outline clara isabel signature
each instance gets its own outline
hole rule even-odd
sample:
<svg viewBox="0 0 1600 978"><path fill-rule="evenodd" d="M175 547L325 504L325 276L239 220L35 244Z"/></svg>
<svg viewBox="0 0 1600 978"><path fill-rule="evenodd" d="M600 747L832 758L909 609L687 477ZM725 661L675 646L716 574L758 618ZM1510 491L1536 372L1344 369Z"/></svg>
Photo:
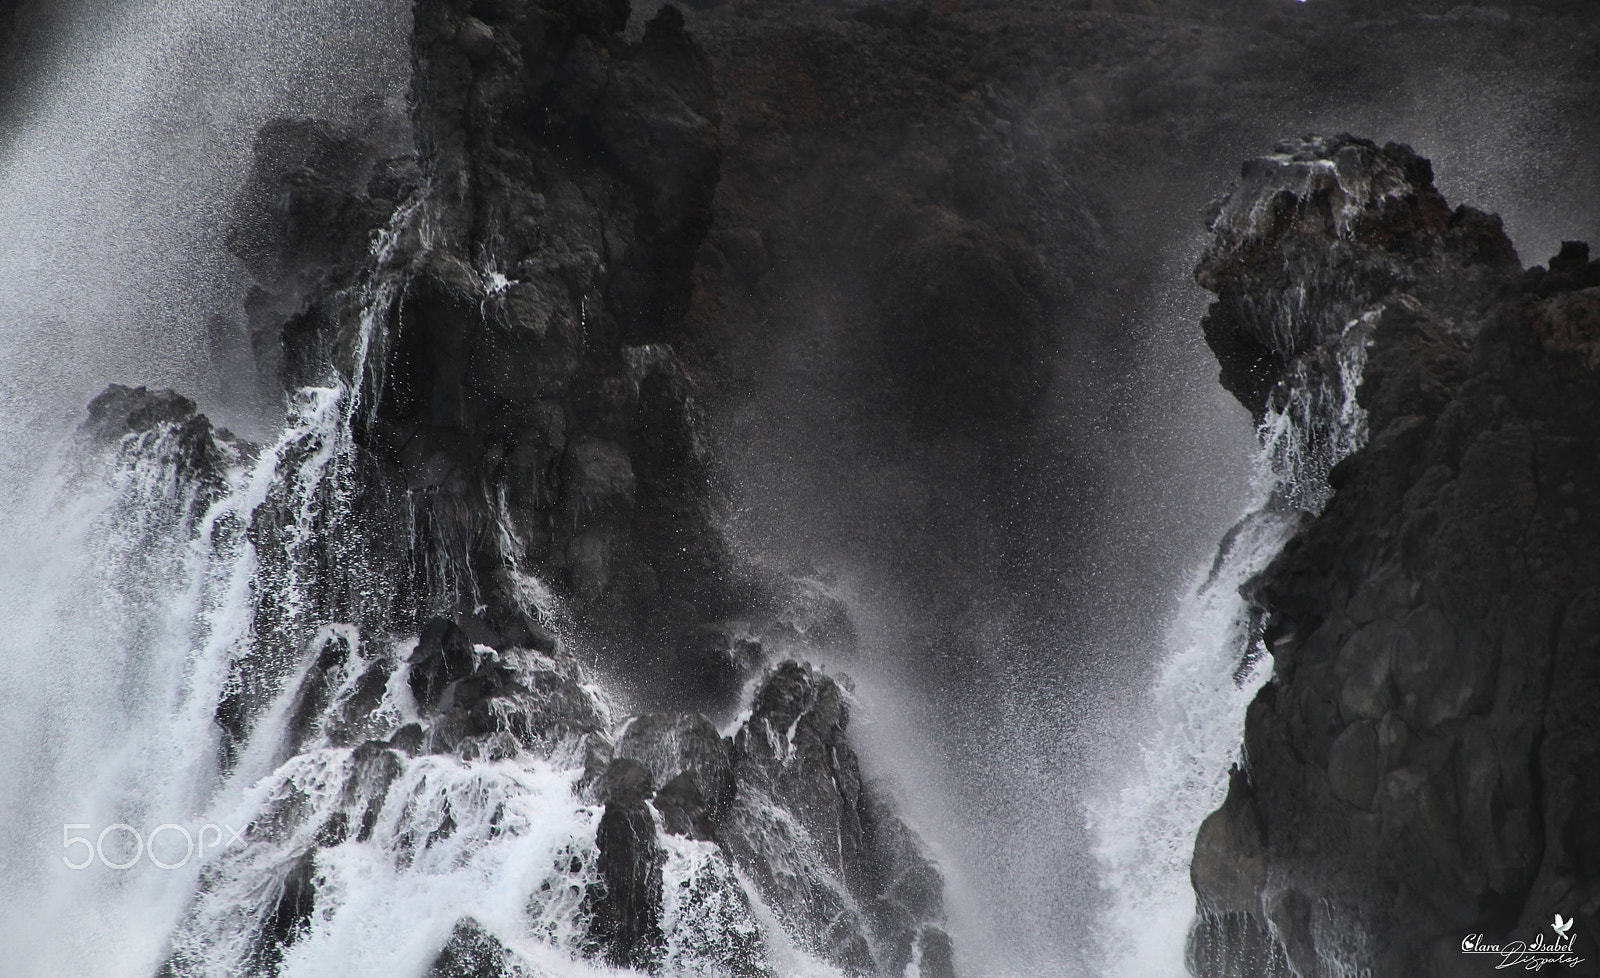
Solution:
<svg viewBox="0 0 1600 978"><path fill-rule="evenodd" d="M1573 953L1575 935L1572 931L1574 921L1557 913L1551 926L1555 936L1553 942L1546 939L1542 933L1530 941L1515 941L1504 944L1485 943L1482 934L1469 935L1463 939L1461 947L1463 953L1496 955L1501 959L1495 966L1495 970L1515 968L1537 972L1547 965L1574 967L1585 959Z"/></svg>

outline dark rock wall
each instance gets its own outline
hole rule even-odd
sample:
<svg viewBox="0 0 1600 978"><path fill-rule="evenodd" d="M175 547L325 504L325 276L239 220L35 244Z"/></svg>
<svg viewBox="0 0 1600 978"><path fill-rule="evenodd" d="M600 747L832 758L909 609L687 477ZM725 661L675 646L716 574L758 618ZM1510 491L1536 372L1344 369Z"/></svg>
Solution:
<svg viewBox="0 0 1600 978"><path fill-rule="evenodd" d="M715 132L717 113L701 58L670 10L658 15L636 46L620 40L627 7L573 4L473 8L487 21L445 4L418 7L415 131L430 190L425 214L431 249L399 309L396 347L375 439L395 454L412 490L450 500L465 494L484 516L500 486L508 493L509 518L534 567L550 567L597 621L614 621L663 644L683 628L727 612L727 591L716 584L723 557L707 524L704 476L692 432L691 385L667 347L688 300L688 258L705 232L720 154ZM504 288L473 279L486 271L506 276Z"/></svg>
<svg viewBox="0 0 1600 978"><path fill-rule="evenodd" d="M1478 77L1477 110L1501 112L1518 97L1540 105L1523 120L1581 197L1600 180L1581 133L1596 131L1593 22L1574 4L1524 4L1504 20L1442 3L1405 2L1375 12L1358 4L1277 2L893 3L736 1L688 12L723 94L725 160L712 233L702 251L689 357L715 384L718 425L751 492L749 536L772 546L828 553L901 579L928 596L917 618L942 618L919 657L938 656L954 671L970 649L948 639L968 609L973 579L996 579L1020 595L1040 580L1118 574L1123 594L1160 582L1181 587L1180 521L1131 535L1125 527L1159 519L1127 505L1126 455L1153 458L1164 449L1142 429L1139 368L1170 343L1153 302L1168 248L1189 252L1192 224L1172 217L1204 206L1207 175L1225 180L1242 146L1262 145L1315 119L1383 127L1396 139L1426 127L1446 145L1471 126L1435 127L1429 113L1455 119L1452 77ZM1136 574L1094 559L1105 524L1139 563ZM1120 610L1110 600L1071 624L1083 628ZM1515 145L1483 166L1527 160ZM1551 92L1534 80L1562 78ZM1508 138L1480 132L1484 146Z"/></svg>
<svg viewBox="0 0 1600 978"><path fill-rule="evenodd" d="M1248 710L1243 769L1232 779L1226 803L1201 827L1192 871L1202 913L1190 948L1200 974L1405 975L1489 974L1485 959L1460 952L1469 934L1499 944L1541 935L1556 913L1577 918L1578 954L1594 962L1600 882L1593 857L1595 694L1600 690L1600 635L1595 614L1600 478L1595 455L1600 269L1578 245L1524 276L1496 221L1468 209L1449 210L1432 187L1426 163L1405 150L1342 139L1287 144L1277 156L1253 161L1213 227L1216 237L1196 275L1219 296L1205 324L1231 390L1255 410L1294 357L1309 356L1351 317L1378 312L1358 400L1367 413L1369 444L1332 469L1333 499L1250 588L1263 612L1275 673Z"/></svg>
<svg viewBox="0 0 1600 978"><path fill-rule="evenodd" d="M1378 95L1424 51L1498 64L1528 59L1586 91L1595 41L1573 4L1533 4L1525 20L1451 4L1108 2L1060 4L695 4L696 45L670 8L627 34L628 5L597 0L419 3L412 115L346 128L288 119L264 129L230 242L258 281L248 305L259 356L278 384L322 381L331 363L364 392L354 513L318 573L317 612L333 620L364 608L363 629L435 633L409 665L427 722L387 731L371 715L388 674L364 675L361 696L319 728L318 669L354 649L322 649L295 713L291 742L367 743L374 758L431 750L492 759L581 738L597 777L625 760L647 772L633 794L608 800L596 946L613 961L654 961L656 829L719 843L826 957L861 971L900 969L918 946L925 975L949 968L935 872L914 836L862 781L838 684L795 665L777 670L731 745L690 712L637 721L614 745L571 674L509 672L475 660L469 644L554 652L553 636L518 608L508 562L552 583L575 612L571 626L609 662L638 669L668 708L724 700L761 660L761 642L733 616L770 614L793 585L749 585L713 529L716 497L698 420L703 399L792 407L788 426L727 441L737 451L765 438L822 472L823 536L856 541L922 591L926 681L986 696L974 622L989 613L975 578L1033 597L1099 572L1081 529L1110 504L1127 373L1154 335L1126 307L1193 172L1287 115ZM1259 416L1283 368L1319 350L1347 313L1382 311L1362 402L1371 414L1372 448L1332 473L1340 492L1330 510L1260 585L1283 678L1251 713L1251 765L1202 836L1195 872L1226 957L1309 973L1319 953L1420 969L1417 947L1466 919L1489 930L1528 925L1563 885L1592 886L1581 712L1557 688L1593 685L1581 667L1591 569L1543 553L1586 532L1581 421L1560 408L1587 380L1577 364L1592 347L1581 260L1526 284L1492 219L1447 208L1416 157L1367 145L1353 150L1377 195L1310 185L1248 237L1251 255L1219 258L1208 272L1222 299L1206 327L1229 388ZM1033 687L1067 666L1079 678L1140 676L1114 663L1074 662L1046 641L1051 656L1022 670ZM441 971L489 968L505 951L464 923ZM355 310L387 281L399 287L363 361ZM286 548L281 500L269 500L250 531L262 553ZM263 677L218 710L232 738L245 736ZM1551 690L1548 709L1516 698L1516 648L1544 642L1519 660ZM1420 652L1402 669L1393 650L1430 643L1469 664L1458 670ZM1326 839L1374 844L1378 857L1341 864ZM1319 316L1281 318L1286 291L1304 286ZM1126 559L1165 567L1174 552L1161 541ZM269 600L257 632L298 650L278 626ZM1335 205L1362 212L1351 247ZM1521 500L1491 520L1472 500ZM1566 118L1584 125L1595 109L1578 97ZM361 600L373 579L390 582L381 602ZM793 843L793 823L818 841L815 853ZM1518 346L1513 321L1544 340ZM1094 418L1051 426L1070 407ZM1459 636L1498 635L1485 652Z"/></svg>
<svg viewBox="0 0 1600 978"><path fill-rule="evenodd" d="M915 955L932 978L954 974L938 868L880 789L865 784L848 730L848 694L832 677L789 661L764 678L748 723L728 740L702 712L645 713L615 730L570 650L577 647L657 704L719 711L766 660L765 641L812 656L854 640L847 614L808 582L757 576L734 564L718 535L693 381L679 360L696 252L708 230L721 153L708 64L667 7L628 42L626 3L453 3L417 4L410 120L374 115L362 129L310 119L275 120L259 133L255 168L238 195L229 243L257 282L247 304L260 363L287 388L345 383L351 415L334 427L304 423L248 529L257 554L255 654L237 658L218 714L229 764L292 665L304 659L276 759L287 764L321 749L353 749L354 767L336 812L289 805L262 813L251 846L213 868L174 945L170 974L206 974L218 920L240 911L211 893L283 868L271 848L296 837L288 894L260 923L249 973L270 975L318 897L307 875L320 846L371 842L375 814L412 757L448 754L470 764L533 756L584 765L574 804L599 806L593 865L577 857L554 868L583 892L581 953L618 966L657 972L678 954L751 978L771 975L763 931L732 869L679 881L690 893L664 892L670 835L713 845L712 867L739 867L799 946L858 975L901 974ZM89 428L111 438L166 422L206 425L190 401L115 388L95 403ZM517 955L475 921L463 918L433 964L434 975L519 973ZM563 612L528 606L527 576L550 582ZM376 637L421 633L404 663L384 655ZM317 626L354 622L362 641ZM340 452L323 476L314 459L331 446ZM429 830L442 839L460 829L449 817Z"/></svg>
<svg viewBox="0 0 1600 978"><path fill-rule="evenodd" d="M864 781L855 749L848 735L849 696L835 679L789 661L769 674L755 696L751 717L732 739L732 769L737 788L718 835L753 875L770 905L808 932L819 933L824 956L857 973L901 974L915 952L947 939L938 926L943 917L943 881L915 834L907 827L878 788ZM790 817L803 834L796 836Z"/></svg>
<svg viewBox="0 0 1600 978"><path fill-rule="evenodd" d="M655 816L665 834L712 842L755 884L757 894L805 950L858 975L900 975L916 954L930 978L953 975L948 937L943 929L943 879L920 839L904 822L880 787L864 781L849 729L849 693L837 680L806 665L786 660L767 673L756 691L750 716L730 738L723 738L703 715L648 714L629 720L593 790L605 806L598 836L602 882L587 896L595 916L590 938L597 953L616 963L647 968L660 961L661 947L662 857ZM721 960L732 974L768 975L760 943L727 942Z"/></svg>
<svg viewBox="0 0 1600 978"><path fill-rule="evenodd" d="M693 385L672 350L689 297L691 256L706 233L721 152L716 133L718 114L704 60L670 9L654 18L637 44L622 39L626 4L429 4L417 5L412 121L375 119L366 132L344 131L315 120L280 120L258 138L255 171L241 193L230 243L258 280L248 306L260 356L290 385L314 382L330 361L348 376L370 342L358 383L368 404L358 433L368 454L371 509L380 523L404 501L418 546L408 555L410 600L421 614L477 610L492 641L519 642L509 565L544 578L580 610L573 623L602 645L629 645L631 662L646 673L675 665L693 630L728 616L738 602L721 542L710 526L712 495L697 434ZM385 274L398 276L398 297L369 341L355 312ZM375 268L368 253L391 223L394 243Z"/></svg>
<svg viewBox="0 0 1600 978"><path fill-rule="evenodd" d="M1597 23L1588 5L1562 2L1466 7L1451 0L1374 4L1341 0L1098 0L1094 2L734 0L693 4L684 15L711 62L722 98L724 162L684 354L704 386L724 462L743 491L735 528L758 551L846 568L892 624L875 654L913 698L939 704L918 729L930 754L946 758L960 799L947 825L1021 943L1042 939L1041 961L1069 960L1089 945L1101 896L1072 787L1096 782L1081 743L1116 741L1163 645L1161 601L1181 590L1240 505L1217 486L1249 477L1219 460L1245 458L1249 422L1219 402L1190 332L1199 293L1176 288L1201 244L1193 217L1235 171L1239 155L1314 126L1424 143L1438 150L1451 203L1493 204L1513 226L1579 235L1600 187Z"/></svg>

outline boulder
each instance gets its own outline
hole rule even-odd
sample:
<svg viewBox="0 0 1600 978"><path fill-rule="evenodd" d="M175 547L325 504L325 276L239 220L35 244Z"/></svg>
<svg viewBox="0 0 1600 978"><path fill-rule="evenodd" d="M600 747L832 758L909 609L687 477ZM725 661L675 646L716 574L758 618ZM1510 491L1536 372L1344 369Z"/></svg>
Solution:
<svg viewBox="0 0 1600 978"><path fill-rule="evenodd" d="M477 656L465 633L451 620L437 616L425 626L408 661L410 667L409 684L419 710L425 712L437 708L447 685L472 675L477 664Z"/></svg>
<svg viewBox="0 0 1600 978"><path fill-rule="evenodd" d="M650 971L661 956L664 942L661 926L663 852L657 838L654 816L647 801L651 793L648 771L639 763L626 759L613 761L602 781L601 794L606 800L596 835L600 879L590 890L584 904L589 916L588 952L615 966Z"/></svg>
<svg viewBox="0 0 1600 978"><path fill-rule="evenodd" d="M473 918L462 918L454 927L445 945L439 952L427 974L427 978L518 978L528 973L517 966L517 955Z"/></svg>
<svg viewBox="0 0 1600 978"><path fill-rule="evenodd" d="M864 782L854 748L848 737L849 695L837 680L810 667L788 660L770 670L758 688L749 718L732 738L734 799L716 824L716 835L791 931L810 935L813 949L843 968L869 973L901 973L917 951L923 928L943 920L943 879L921 843L878 790Z"/></svg>
<svg viewBox="0 0 1600 978"><path fill-rule="evenodd" d="M617 744L617 756L637 761L647 768L654 783L664 786L656 804L666 815L666 806L676 810L668 830L678 834L689 834L671 826L713 822L724 815L735 791L729 745L709 719L699 714L646 714L632 720ZM696 828L696 837L709 837L708 828Z"/></svg>

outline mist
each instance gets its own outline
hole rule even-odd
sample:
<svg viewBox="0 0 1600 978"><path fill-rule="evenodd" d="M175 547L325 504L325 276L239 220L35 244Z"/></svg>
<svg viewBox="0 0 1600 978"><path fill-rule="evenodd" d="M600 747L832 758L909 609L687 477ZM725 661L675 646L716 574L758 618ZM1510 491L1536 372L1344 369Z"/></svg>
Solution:
<svg viewBox="0 0 1600 978"><path fill-rule="evenodd" d="M1600 197L1600 121L1593 69L1575 69L1594 32L1555 52L1509 13L1430 14L1401 26L1345 4L1305 3L1195 4L1154 33L1156 48L1078 70L1072 52L1041 52L1058 31L1111 34L1122 21L1093 11L1011 16L1033 32L990 54L990 82L946 107L898 106L832 123L785 119L788 156L734 109L735 156L781 157L799 186L779 218L762 217L774 265L743 307L734 383L712 415L733 503L727 528L751 558L816 572L847 600L864 629L854 660L838 664L861 680L880 775L897 783L959 891L965 966L983 974L1076 975L1101 971L1108 899L1084 813L1111 811L1117 794L1142 778L1140 751L1153 733L1151 683L1168 657L1177 607L1262 484L1253 420L1222 388L1198 327L1207 299L1189 276L1205 240L1205 205L1230 187L1240 162L1290 135L1343 132L1408 143L1432 162L1448 201L1499 213L1527 265L1545 261L1563 241L1595 237ZM1041 261L1041 335L1001 334L1007 356L1036 363L1041 381L1020 393L1028 371L915 370L927 336L896 321L894 265L854 248L907 247L943 219L968 221L1023 239ZM807 61L824 90L871 73L832 50ZM761 32L705 17L711 45L753 44ZM926 43L935 50L972 51L973 38L952 25ZM897 42L863 40L890 81ZM825 24L799 16L795 34L833 44ZM976 5L966 23L1006 23L1001 5ZM923 274L965 274L957 259ZM995 327L979 317L969 328L993 337Z"/></svg>
<svg viewBox="0 0 1600 978"><path fill-rule="evenodd" d="M1157 822L1165 788L1151 752L1191 752L1206 765L1185 803L1202 813L1219 803L1250 688L1214 688L1171 668L1219 606L1199 593L1223 538L1271 489L1252 416L1222 387L1199 325L1209 299L1190 279L1206 238L1206 209L1235 181L1240 163L1289 136L1341 132L1406 143L1429 159L1447 200L1500 214L1526 266L1546 261L1565 240L1600 238L1600 21L1577 2L1539 4L1536 15L1452 4L1314 0L870 3L745 0L690 4L683 16L716 85L721 172L705 242L694 256L692 306L671 334L709 451L718 527L736 563L806 580L850 609L856 635L817 666L849 675L862 772L897 803L942 870L959 971L968 978L1130 976L1127 915L1156 904L1170 912L1160 939L1180 942L1193 910L1186 874L1194 837ZM253 281L225 243L260 128L272 118L314 116L351 130L409 110L412 8L399 0L80 2L28 13L29 51L0 64L13 87L0 98L0 489L16 502L0 534L2 609L27 623L5 643L19 681L0 698L10 743L44 731L58 739L49 752L5 759L7 849L22 853L125 761L152 782L169 745L101 754L97 736L130 743L164 728L164 696L189 680L172 663L102 656L101 644L143 649L143 625L96 589L97 543L87 529L119 515L109 495L62 500L71 431L108 383L176 388L220 426L265 445L286 431L284 381L263 364L243 307ZM39 969L64 960L157 962L190 894L153 885L145 919L117 919L130 901L75 905L77 891L20 857L0 861L11 940L53 914L83 928L82 947L40 951ZM1115 877L1110 855L1127 838L1154 839L1149 886ZM540 846L592 828L556 770L539 789L566 806ZM139 607L175 650L193 607ZM174 567L194 558L174 540L119 550ZM1173 706L1172 689L1186 682L1218 703L1205 718ZM441 913L472 897L475 876L436 896ZM627 36L640 39L660 3L638 3ZM748 720L753 676L742 701L705 707ZM1262 561L1283 541L1272 526L1259 544ZM549 854L532 846L515 851L530 866ZM1164 943L1155 968L1180 967ZM605 682L628 669L595 663Z"/></svg>

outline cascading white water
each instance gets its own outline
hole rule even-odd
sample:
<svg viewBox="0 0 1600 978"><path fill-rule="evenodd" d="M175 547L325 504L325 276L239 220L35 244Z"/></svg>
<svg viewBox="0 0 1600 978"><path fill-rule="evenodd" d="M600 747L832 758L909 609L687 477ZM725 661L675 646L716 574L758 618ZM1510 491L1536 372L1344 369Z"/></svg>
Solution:
<svg viewBox="0 0 1600 978"><path fill-rule="evenodd" d="M29 895L7 913L0 941L29 949L10 963L22 974L149 975L170 957L181 975L233 975L262 965L261 921L271 918L297 865L315 874L317 912L273 966L280 975L422 974L461 918L468 916L529 964L563 976L620 973L583 961L584 899L595 877L597 807L573 790L585 767L582 739L553 742L546 755L464 758L333 746L329 728L374 663L391 670L381 703L364 721L378 737L417 717L404 663L413 643L374 647L354 625L319 620L314 572L336 526L348 521L355 447L351 424L373 396L361 381L399 287L392 249L418 215L406 206L374 244L372 277L357 296L363 311L349 375L293 393L287 426L265 450L222 443L220 485L193 462L195 431L171 422L125 436L72 480L55 503L69 581L41 572L19 617L42 651L100 651L102 669L86 679L52 751L23 755L12 774L47 787L37 798L7 805L10 893ZM763 946L776 975L827 978L841 974L800 951L718 846L664 835L664 974L716 975L714 956L731 944ZM242 667L272 694L226 780L219 780L216 710ZM586 692L592 713L610 726L611 709L574 661L517 652L508 663L522 674L556 673ZM330 648L339 654L319 682L332 692L306 743L288 745L289 717ZM281 553L259 553L246 528L269 501L283 520ZM274 602L273 641L260 642L258 610L266 597ZM19 744L25 720L48 719L19 705L6 715ZM326 834L359 816L361 833L332 845ZM549 595L528 573L512 567L537 600ZM114 723L84 724L81 711L90 706ZM64 749L94 760L92 768L60 758ZM97 630L93 635L66 628L75 617ZM106 605L87 616L75 601Z"/></svg>
<svg viewBox="0 0 1600 978"><path fill-rule="evenodd" d="M0 214L15 237L0 261L5 387L13 392L0 442L0 485L28 497L0 523L0 655L10 679L0 691L0 782L12 788L0 797L0 941L7 975L149 976L164 967L183 975L422 974L465 917L542 975L620 974L589 961L586 900L596 876L598 804L573 789L586 768L580 742L558 741L543 752L471 757L379 751L388 771L372 778L373 751L333 744L334 719L377 666L390 674L381 702L363 714L363 735L384 736L418 715L405 676L412 643L360 631L361 608L330 622L317 576L335 562L358 603L386 591L343 532L352 524L356 416L375 404L385 322L399 285L393 245L420 215L405 207L375 244L366 283L349 297L363 315L344 373L290 393L282 426L265 422L251 392L216 383L241 365L216 343L238 318L242 278L222 249L223 227L257 127L274 114L345 116L359 93L395 96L407 5L202 4L155 0L130 9L108 35L79 39L62 78L45 83L0 175ZM784 921L717 845L662 834L662 969L667 975L720 975L718 957L753 947L773 976L836 978L842 973L798 947ZM89 397L107 381L127 379L210 393L208 412L244 425L264 448L213 433L202 421L159 422L107 444L88 433L63 438ZM582 692L594 717L611 726L606 699L571 658L528 655L504 663L520 675L553 674ZM314 874L316 911L288 941L262 942L296 870ZM246 679L260 708L246 730L223 732L217 718ZM507 569L529 614L549 618L550 589L515 565ZM305 739L294 739L294 722L311 692L328 695ZM328 836L355 813L371 819L339 843ZM796 865L813 858L804 831L791 825Z"/></svg>
<svg viewBox="0 0 1600 978"><path fill-rule="evenodd" d="M1261 647L1258 616L1239 589L1265 568L1299 528L1303 513L1318 514L1331 496L1328 470L1366 442L1366 415L1356 396L1376 315L1370 314L1349 322L1329 350L1302 357L1274 391L1257 433L1262 447L1255 502L1224 539L1214 560L1196 574L1194 585L1179 606L1166 637L1166 657L1134 722L1138 732L1131 770L1086 804L1107 902L1099 927L1102 978L1184 978L1186 940L1196 909L1189 869L1199 825L1225 798L1230 767L1239 762L1245 709L1272 672L1271 658Z"/></svg>
<svg viewBox="0 0 1600 978"><path fill-rule="evenodd" d="M0 939L8 974L143 974L184 898L183 870L152 871L148 863L99 881L62 863L81 861L81 842L64 849L66 837L106 835L112 857L134 846L131 833L190 818L214 767L207 691L221 683L216 661L250 585L246 575L216 574L243 549L240 507L214 509L218 489L183 479L181 436L174 430L151 431L117 449L105 467L83 467L67 434L89 398L110 380L164 383L203 393L220 416L253 429L262 409L249 376L221 378L242 351L241 274L221 245L229 208L259 124L278 113L348 114L359 101L402 98L409 14L402 3L201 0L149 0L134 4L63 7L52 40L57 57L12 98L12 125L0 150L0 352L0 490L10 502L0 523L0 654L8 679L0 693ZM234 457L235 478L245 480L246 458ZM243 483L221 490L235 498L251 491Z"/></svg>
<svg viewBox="0 0 1600 978"><path fill-rule="evenodd" d="M362 776L360 751L317 740L284 762L283 724L310 664L331 644L344 650L331 683L334 706L349 697L363 668L382 660L400 676L409 647L374 647L349 623L328 624L306 613L297 572L339 512L361 387L332 382L295 393L288 424L265 449L229 448L227 484L208 488L183 477L181 432L165 427L125 440L104 469L78 473L67 459L52 464L72 476L69 490L28 504L0 532L6 571L4 660L15 668L0 701L3 744L39 744L2 760L4 783L25 788L1 800L0 946L22 949L6 963L19 974L149 975L161 962L173 931L193 973L234 974L255 952L240 925L272 912L302 851L353 803L345 788ZM319 908L281 962L282 974L418 974L466 914L533 965L560 976L617 973L579 960L581 894L594 875L597 810L572 792L583 766L568 744L545 758L508 760L420 757L404 762L376 808L368 837L324 847L315 864ZM59 480L38 478L37 450L99 385L137 361L140 379L187 380L207 311L236 301L228 274L189 239L211 237L254 121L284 106L281 92L226 120L235 158L204 177L205 191L178 179L171 207L211 199L212 212L156 220L110 193L83 195L57 228L41 216L81 190L60 175L95 173L94 162L51 161L51 145L94 145L108 129L67 114L53 129L48 110L0 178L0 208L29 244L0 257L10 281L42 281L48 286L0 294L9 350L8 369L45 361L60 373L57 397L10 396L1 486L58 489ZM1238 586L1262 568L1293 530L1291 514L1268 506L1274 495L1313 509L1326 499L1325 469L1362 438L1353 396L1362 345L1340 347L1337 392L1311 384L1289 389L1261 434L1280 477L1182 606L1151 701L1140 773L1093 813L1111 904L1105 932L1109 975L1180 974L1183 938L1193 909L1186 872L1195 826L1219 801L1245 706L1268 670L1264 662L1239 670L1252 628ZM780 922L715 846L666 836L666 973L710 976L705 950L720 940L761 938L779 975L838 975L793 946ZM214 713L233 666L248 656L259 577L245 526L268 497L290 500L286 555L273 591L287 618L284 659L263 666L277 697L221 790ZM220 834L212 858L162 870L148 855L126 870L62 865L83 851L67 843L125 824L101 849L122 860L130 832L172 825L163 842L260 823L293 808L280 836L230 850ZM159 35L200 44L204 11L154 2L96 57L133 66L164 63L125 58ZM184 258L154 267L92 242L136 226L144 239L185 241ZM415 717L403 682L391 682L382 711L394 723ZM394 297L381 277L365 298L368 337ZM517 573L529 610L548 611L549 593L535 577ZM115 107L134 141L148 136L139 103ZM131 156L107 185L120 193L146 176ZM160 88L132 69L113 83L131 94ZM149 329L151 310L174 301L182 310ZM124 228L90 229L107 214L131 214ZM92 349L121 324L132 339ZM1309 431L1333 403L1332 432ZM163 284L159 293L128 287L132 278ZM542 659L527 668L571 669L573 664ZM28 390L17 370L6 389ZM178 340L150 340L166 326Z"/></svg>
<svg viewBox="0 0 1600 978"><path fill-rule="evenodd" d="M290 421L271 447L256 454L221 440L223 485L213 485L194 470L192 432L168 423L125 437L108 455L67 481L48 516L56 534L42 550L49 557L15 578L11 662L49 662L62 677L32 702L5 703L12 744L27 744L26 725L45 724L45 750L7 756L9 782L36 784L36 792L7 799L4 823L13 828L5 894L11 901L0 928L5 945L26 947L20 973L148 974L157 966L173 922L189 898L199 860L156 850L154 838L173 844L203 831L197 816L213 795L218 747L214 717L232 664L250 654L258 561L247 531L253 513L279 482L288 490L300 547L313 548L317 522L335 520L350 452L349 418L357 399L337 380L331 387L301 389L291 400ZM393 296L392 283L374 288L363 331L369 332ZM258 775L272 748L258 745L239 767L235 781ZM7 553L25 553L39 541L16 536L4 541ZM292 569L284 597L291 608L301 603ZM92 838L94 859L83 860L77 837ZM306 559L291 546L285 561L291 569ZM392 248L392 233L377 246Z"/></svg>
<svg viewBox="0 0 1600 978"><path fill-rule="evenodd" d="M1271 670L1270 660L1260 659L1241 669L1241 659L1252 642L1250 608L1237 589L1265 566L1292 535L1298 521L1293 513L1267 507L1267 498L1241 520L1219 553L1215 567L1205 569L1181 604L1167 639L1168 655L1152 687L1139 727L1137 765L1124 787L1091 803L1089 814L1108 902L1101 930L1105 978L1182 978L1185 939L1196 908L1188 871L1196 832L1202 820L1223 801L1229 766L1236 762L1245 709Z"/></svg>
<svg viewBox="0 0 1600 978"><path fill-rule="evenodd" d="M247 371L236 370L246 342L236 321L245 282L222 244L234 193L249 164L252 142L261 124L276 115L312 114L340 119L380 100L401 104L408 75L409 8L396 0L269 0L147 0L124 5L86 4L97 16L62 17L55 44L61 55L14 97L16 121L0 150L0 225L7 233L0 255L0 398L0 482L10 488L37 471L41 428L58 432L108 380L122 380L196 390L242 424L259 408Z"/></svg>

